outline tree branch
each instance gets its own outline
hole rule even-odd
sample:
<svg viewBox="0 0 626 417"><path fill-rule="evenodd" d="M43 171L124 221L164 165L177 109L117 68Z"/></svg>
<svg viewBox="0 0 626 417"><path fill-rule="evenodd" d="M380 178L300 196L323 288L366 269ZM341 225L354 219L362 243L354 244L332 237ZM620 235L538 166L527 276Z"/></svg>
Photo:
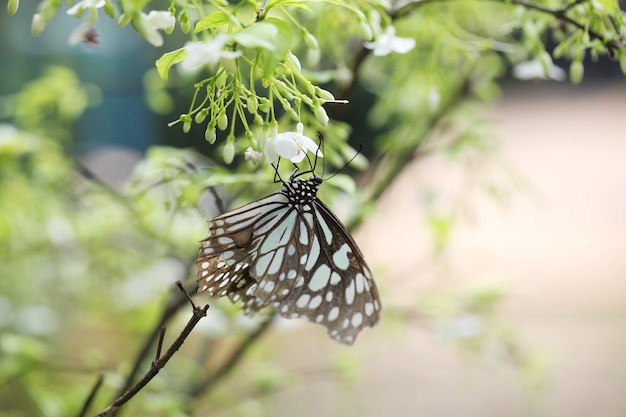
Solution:
<svg viewBox="0 0 626 417"><path fill-rule="evenodd" d="M95 417L102 417L111 416L133 397L146 385L150 382L167 363L176 352L182 345L201 318L205 317L209 306L208 304L201 308L195 305L179 281L177 281L177 285L191 304L193 309L193 313L187 324L176 339L162 357L158 357L153 363L148 372L136 383L125 391L110 405L100 413ZM149 343L146 343L146 347L152 344L153 338L149 338ZM133 371L127 380L127 384L132 379ZM157 335L162 333L160 325ZM136 367L143 361L137 360ZM142 358L146 355L140 355L139 358Z"/></svg>
<svg viewBox="0 0 626 417"><path fill-rule="evenodd" d="M131 370L127 376L124 384L115 396L117 398L121 397L132 385L135 378L138 373L141 366L151 350L154 343L160 335L161 329L170 318L187 302L186 298L181 296L177 291L170 298L167 303L165 308L162 313L160 318L155 324L149 334L145 339L144 342L135 359Z"/></svg>

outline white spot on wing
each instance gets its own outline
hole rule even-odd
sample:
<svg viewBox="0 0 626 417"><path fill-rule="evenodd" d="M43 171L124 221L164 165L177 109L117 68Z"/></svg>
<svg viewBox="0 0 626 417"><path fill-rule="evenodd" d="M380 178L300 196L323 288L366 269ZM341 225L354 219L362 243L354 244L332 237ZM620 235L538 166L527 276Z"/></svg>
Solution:
<svg viewBox="0 0 626 417"><path fill-rule="evenodd" d="M316 211L316 215L318 219L318 222L322 230L327 244L329 245L333 242L332 241L333 234L328 225L320 213Z"/></svg>
<svg viewBox="0 0 626 417"><path fill-rule="evenodd" d="M300 308L304 308L309 302L310 298L310 295L306 294L302 294L298 299L296 303L296 306Z"/></svg>
<svg viewBox="0 0 626 417"><path fill-rule="evenodd" d="M346 303L350 305L353 303L355 295L355 287L354 280L351 280L349 285L346 288L345 293Z"/></svg>
<svg viewBox="0 0 626 417"><path fill-rule="evenodd" d="M363 317L361 313L359 311L352 316L351 323L353 327L357 327L361 325L363 320Z"/></svg>
<svg viewBox="0 0 626 417"><path fill-rule="evenodd" d="M313 297L309 303L309 308L311 309L315 309L321 305L322 300L322 296L320 295L315 295L317 296Z"/></svg>
<svg viewBox="0 0 626 417"><path fill-rule="evenodd" d="M308 259L305 266L305 270L307 271L311 271L315 264L319 256L320 252L320 245L317 236L314 236L313 239L312 244L309 250L309 252Z"/></svg>
<svg viewBox="0 0 626 417"><path fill-rule="evenodd" d="M348 254L350 250L348 244L344 243L333 255L333 262L338 268L342 270L346 270L349 265L349 261Z"/></svg>
<svg viewBox="0 0 626 417"><path fill-rule="evenodd" d="M355 276L356 292L359 293L359 294L363 292L364 288L365 277L360 273L359 273Z"/></svg>
<svg viewBox="0 0 626 417"><path fill-rule="evenodd" d="M309 241L308 237L308 233L306 225L304 222L300 221L299 224L300 225L299 242L303 245L308 245Z"/></svg>
<svg viewBox="0 0 626 417"><path fill-rule="evenodd" d="M322 264L316 270L308 284L308 288L312 291L318 291L325 287L328 283L330 278L331 270L326 264Z"/></svg>
<svg viewBox="0 0 626 417"><path fill-rule="evenodd" d="M339 307L337 306L335 306L330 309L330 310L327 317L328 321L334 321L339 315Z"/></svg>

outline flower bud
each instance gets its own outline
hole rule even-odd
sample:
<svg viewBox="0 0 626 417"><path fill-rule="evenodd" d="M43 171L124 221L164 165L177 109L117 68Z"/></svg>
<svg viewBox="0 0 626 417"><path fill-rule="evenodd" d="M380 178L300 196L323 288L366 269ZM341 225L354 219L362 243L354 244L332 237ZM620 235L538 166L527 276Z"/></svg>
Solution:
<svg viewBox="0 0 626 417"><path fill-rule="evenodd" d="M580 61L573 61L570 66L570 78L571 82L575 84L579 84L582 81L584 72L584 67L582 62Z"/></svg>
<svg viewBox="0 0 626 417"><path fill-rule="evenodd" d="M206 129L205 132L205 138L210 144L214 144L216 140L216 134L215 125L213 125L209 124Z"/></svg>
<svg viewBox="0 0 626 417"><path fill-rule="evenodd" d="M298 58L290 51L289 51L286 56L285 58L285 62L289 68L293 71L301 72L302 70L300 62Z"/></svg>
<svg viewBox="0 0 626 417"><path fill-rule="evenodd" d="M228 140L224 147L223 152L223 159L226 164L229 164L233 162L235 151L234 138L229 136Z"/></svg>
<svg viewBox="0 0 626 417"><path fill-rule="evenodd" d="M329 118L324 108L320 105L318 105L314 110L315 117L322 126L327 126L329 119Z"/></svg>
<svg viewBox="0 0 626 417"><path fill-rule="evenodd" d="M287 109L286 110L287 114L289 115L292 120L297 121L300 119L298 113L291 108Z"/></svg>
<svg viewBox="0 0 626 417"><path fill-rule="evenodd" d="M226 83L227 75L228 74L224 71L223 71L218 74L216 79L215 80L215 86L218 88L223 88Z"/></svg>
<svg viewBox="0 0 626 417"><path fill-rule="evenodd" d="M253 95L247 97L247 106L248 110L251 114L255 114L258 108L258 104L257 97Z"/></svg>
<svg viewBox="0 0 626 417"><path fill-rule="evenodd" d="M307 47L310 49L318 50L319 49L319 45L317 39L309 32L305 32L304 35L304 41Z"/></svg>
<svg viewBox="0 0 626 417"><path fill-rule="evenodd" d="M191 29L191 24L189 20L189 18L186 12L187 11L185 11L180 14L179 19L181 30L184 33L189 33Z"/></svg>
<svg viewBox="0 0 626 417"><path fill-rule="evenodd" d="M195 119L195 123L200 124L203 122L208 114L209 110L208 108L202 108L201 111L196 114Z"/></svg>
<svg viewBox="0 0 626 417"><path fill-rule="evenodd" d="M219 129L223 131L224 130L228 127L228 117L225 112L222 112L222 113L218 115L217 121L217 125Z"/></svg>
<svg viewBox="0 0 626 417"><path fill-rule="evenodd" d="M317 96L321 99L325 101L335 101L335 96L334 98L333 94L326 90L316 86L315 88L315 92Z"/></svg>
<svg viewBox="0 0 626 417"><path fill-rule="evenodd" d="M117 23L118 27L122 27L126 25L131 21L133 16L132 15L131 13L124 13L120 15L120 16Z"/></svg>
<svg viewBox="0 0 626 417"><path fill-rule="evenodd" d="M192 118L188 116L183 119L183 131L184 133L188 133L190 131L192 122Z"/></svg>
<svg viewBox="0 0 626 417"><path fill-rule="evenodd" d="M40 34L45 28L46 24L43 17L40 13L35 13L33 17L31 25L31 31L34 36L36 36Z"/></svg>
<svg viewBox="0 0 626 417"><path fill-rule="evenodd" d="M112 18L115 18L115 9L111 1L107 0L105 3L104 8L104 10L107 15Z"/></svg>
<svg viewBox="0 0 626 417"><path fill-rule="evenodd" d="M7 10L9 15L14 15L17 11L19 7L19 0L10 0L8 1Z"/></svg>
<svg viewBox="0 0 626 417"><path fill-rule="evenodd" d="M260 97L259 100L259 108L262 112L268 114L271 108L271 103L268 99L264 97Z"/></svg>

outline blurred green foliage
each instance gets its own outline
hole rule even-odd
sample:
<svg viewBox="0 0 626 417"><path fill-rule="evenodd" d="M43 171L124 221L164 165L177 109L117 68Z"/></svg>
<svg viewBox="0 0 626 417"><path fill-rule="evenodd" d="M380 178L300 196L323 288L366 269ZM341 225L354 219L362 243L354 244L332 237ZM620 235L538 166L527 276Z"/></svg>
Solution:
<svg viewBox="0 0 626 417"><path fill-rule="evenodd" d="M581 82L584 57L611 56L626 71L623 43L625 18L615 1L541 1L537 3L427 0L392 6L384 1L269 1L263 5L247 1L104 1L103 7L122 26L131 22L139 34L154 44L163 29L146 27L148 8L166 7L188 40L210 39L222 29L231 35L229 48L243 52L240 60L227 59L193 74L173 69L188 56L182 43L167 51L144 79L147 102L155 112L165 113L181 104L189 109L171 124L205 138L222 153L211 161L193 150L151 147L123 188L117 188L94 176L74 154L71 128L89 106L97 106L102 98L96 85L83 85L69 68L44 68L41 76L0 100L0 324L0 416L76 416L98 374L104 374L104 385L92 410L103 409L125 383L133 364L144 370L153 358L154 331L167 322L166 346L189 315L172 284L178 279L192 287L197 243L205 235L205 217L276 190L269 164L252 165L242 156L249 146L259 151L273 128L292 131L296 121L303 122L307 136L322 135L327 169L341 167L357 153L348 143L353 132L368 134L355 140L367 144L371 162L360 154L350 163L352 169L366 170L367 183L357 187L349 174L339 174L320 191L321 199L338 208L351 227L365 221L377 199L401 171L416 158L439 152L465 176L469 188L505 200L511 185L498 176L509 175L499 159L497 143L480 122L480 107L499 96L499 82L511 65L537 58L548 75L553 57L569 59L571 81ZM229 302L214 302L208 316L171 365L127 406L128 415L184 416L210 409L213 415L269 416L268 397L282 389L306 385L306 372L281 369L274 345L256 344L256 335L266 316L247 320ZM386 329L405 329L414 320L428 322L426 328L474 356L515 365L533 386L541 385L546 363L525 350L514 328L498 319L498 307L507 292L489 287L468 293L421 296L408 310L385 305ZM442 205L439 190L430 190L422 206L437 258L442 259L469 196ZM415 39L417 45L410 53L371 57L363 45L393 23L399 35ZM359 380L360 354L344 351L334 357L324 375L349 386ZM64 6L59 0L41 1L32 31L39 34ZM364 114L349 120L342 104L334 103L333 96L357 101L365 95ZM97 28L99 2L79 2L85 6L75 17ZM218 385L210 385L210 395L202 399L193 387L213 376ZM238 348L250 362L245 369L236 368ZM8 1L9 14L19 13L17 0ZM142 343L147 347L145 356L134 358ZM234 358L232 367L224 367L225 358ZM547 50L549 41L557 42L554 51ZM221 379L230 372L233 380Z"/></svg>

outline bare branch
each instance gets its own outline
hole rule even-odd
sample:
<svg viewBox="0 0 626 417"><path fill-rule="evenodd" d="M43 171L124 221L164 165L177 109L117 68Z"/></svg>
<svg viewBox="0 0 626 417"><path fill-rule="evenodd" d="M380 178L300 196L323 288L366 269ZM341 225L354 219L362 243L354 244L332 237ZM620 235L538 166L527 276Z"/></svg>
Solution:
<svg viewBox="0 0 626 417"><path fill-rule="evenodd" d="M155 357L155 361L159 360L161 356L162 347L166 331L166 326L162 326L160 331Z"/></svg>
<svg viewBox="0 0 626 417"><path fill-rule="evenodd" d="M208 304L201 308L196 306L192 302L193 313L189 321L176 339L162 357L154 361L148 371L140 380L121 395L110 405L95 417L103 417L110 416L118 410L150 382L167 363L171 358L180 348L193 329L202 318L206 316L209 306ZM188 300L192 301L180 283L181 282L177 282L177 286L184 292Z"/></svg>

